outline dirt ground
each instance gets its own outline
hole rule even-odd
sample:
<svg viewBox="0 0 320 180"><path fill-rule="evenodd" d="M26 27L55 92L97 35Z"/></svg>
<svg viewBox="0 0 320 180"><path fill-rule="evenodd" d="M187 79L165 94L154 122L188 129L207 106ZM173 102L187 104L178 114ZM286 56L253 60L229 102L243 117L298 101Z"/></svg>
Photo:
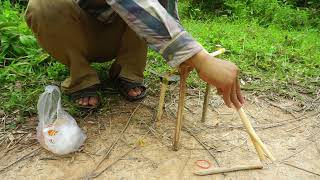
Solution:
<svg viewBox="0 0 320 180"><path fill-rule="evenodd" d="M203 170L197 166L197 160L208 160L211 164L211 169L218 166L211 155L206 151L192 135L196 136L213 154L221 167L231 167L239 165L252 165L260 162L253 146L237 114L223 105L222 99L214 94L211 99L208 117L205 123L201 123L202 102L203 94L195 90L189 90L186 102L184 125L182 133L180 150L176 152L172 150L172 142L173 138L177 100L176 93L169 93L163 118L155 128L153 119L156 109L157 98L150 96L141 102L129 103L116 96L110 98L107 105L97 112L77 119L81 128L85 130L87 139L82 149L78 152L63 156L57 156L40 147L35 138L36 117L30 119L21 130L17 130L8 134L9 143L1 147L0 156L0 179L83 179L97 175L96 179L207 179L309 179L320 179L320 105L318 100L311 101L307 107L296 102L278 98L271 99L266 97L246 93L247 102L244 108L249 116L258 135L271 151L277 160L273 164L269 161L262 163L265 167L261 170L241 171L217 175L201 176L194 175L195 171ZM131 114L133 116L127 129L109 155L97 169L96 166L104 157L112 143L119 137ZM132 114L135 108L136 112Z"/></svg>

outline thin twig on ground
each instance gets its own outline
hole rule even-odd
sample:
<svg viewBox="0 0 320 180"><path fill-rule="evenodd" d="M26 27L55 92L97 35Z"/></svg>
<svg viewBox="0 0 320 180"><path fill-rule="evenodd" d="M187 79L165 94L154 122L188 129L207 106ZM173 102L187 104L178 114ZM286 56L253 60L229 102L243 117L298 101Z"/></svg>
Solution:
<svg viewBox="0 0 320 180"><path fill-rule="evenodd" d="M314 142L316 149L320 156L320 146L319 148L318 144L316 140Z"/></svg>
<svg viewBox="0 0 320 180"><path fill-rule="evenodd" d="M128 150L127 152L120 156L106 167L102 170L99 172L95 174L92 173L85 178L88 179L96 178L106 171L107 170L113 165L117 163L118 161L122 159L128 154L132 151L139 147L137 143L136 145L135 145ZM140 138L138 139L142 139L146 137L145 136L152 130L150 129ZM138 107L134 110L136 111L136 110ZM125 144L129 146L127 143Z"/></svg>
<svg viewBox="0 0 320 180"><path fill-rule="evenodd" d="M122 131L116 140L112 143L107 152L102 158L92 171L88 176L88 177L92 177L93 174L99 167L102 163L104 160L108 158L111 152L115 146L118 142L119 140L123 135L127 129L131 121L131 120L135 113L137 111L141 104L138 104L128 119L126 124Z"/></svg>
<svg viewBox="0 0 320 180"><path fill-rule="evenodd" d="M107 170L113 165L117 163L117 162L123 158L128 154L137 148L137 146L135 146L133 147L122 155L120 156L111 163L109 165L99 172L95 174L91 174L87 177L85 178L88 179L97 178L99 176Z"/></svg>
<svg viewBox="0 0 320 180"><path fill-rule="evenodd" d="M287 130L285 131L287 132L297 129L303 126L304 126L310 122L304 122L306 123L302 123L297 126Z"/></svg>
<svg viewBox="0 0 320 180"><path fill-rule="evenodd" d="M192 152L190 149L188 157L183 166L179 173L179 179L183 179L182 176L184 170L190 159L191 155L191 151Z"/></svg>
<svg viewBox="0 0 320 180"><path fill-rule="evenodd" d="M279 163L283 163L285 161L298 154L302 152L313 143L311 142L305 145L303 145L303 148L295 153L287 157L282 159L282 160L279 161Z"/></svg>
<svg viewBox="0 0 320 180"><path fill-rule="evenodd" d="M297 118L296 114L295 114L287 108L281 106L272 102L268 101L266 101L266 102L275 107L281 109L281 110L290 114L295 118Z"/></svg>
<svg viewBox="0 0 320 180"><path fill-rule="evenodd" d="M92 159L94 163L96 162L95 159L91 153L83 149L84 150L79 151L87 155L88 157Z"/></svg>
<svg viewBox="0 0 320 180"><path fill-rule="evenodd" d="M21 141L24 136L24 134L22 134L18 137L14 139L17 140L11 145L7 147L8 150L6 151L9 151L15 148L15 144L16 145Z"/></svg>
<svg viewBox="0 0 320 180"><path fill-rule="evenodd" d="M229 142L227 142L233 146L227 149L220 149L222 150L216 149L217 153L218 152L228 151L229 152L236 148L243 146L248 140L248 138L246 138L243 142L238 145L235 145Z"/></svg>
<svg viewBox="0 0 320 180"><path fill-rule="evenodd" d="M279 121L275 123L266 124L258 126L253 126L253 128L258 129L262 129L262 130L278 127L286 125L290 123L298 122L303 120L314 116L316 114L313 114L308 116L304 115L298 118L292 118L281 121ZM243 129L245 128L241 125L237 125L239 126L227 126L227 128L239 129Z"/></svg>
<svg viewBox="0 0 320 180"><path fill-rule="evenodd" d="M39 147L26 154L10 164L5 167L1 169L0 168L0 172L2 172L7 169L14 165L15 164L25 159L35 156L39 152L41 147Z"/></svg>
<svg viewBox="0 0 320 180"><path fill-rule="evenodd" d="M184 126L184 127L188 133L198 141L201 145L202 146L206 149L208 153L212 156L218 167L220 167L220 164L214 155L210 150L211 149L208 149L204 143L194 134L191 130Z"/></svg>
<svg viewBox="0 0 320 180"><path fill-rule="evenodd" d="M158 141L160 143L165 146L169 146L167 145L163 142L162 142L160 137L158 137L160 136L156 134L157 132L157 130L156 130L152 127L148 125L145 121L143 121L144 125L150 130L147 132L151 132L151 133Z"/></svg>
<svg viewBox="0 0 320 180"><path fill-rule="evenodd" d="M299 167L295 165L290 164L286 162L282 163L295 168L301 170L315 175L320 176L320 173L313 172L309 170Z"/></svg>

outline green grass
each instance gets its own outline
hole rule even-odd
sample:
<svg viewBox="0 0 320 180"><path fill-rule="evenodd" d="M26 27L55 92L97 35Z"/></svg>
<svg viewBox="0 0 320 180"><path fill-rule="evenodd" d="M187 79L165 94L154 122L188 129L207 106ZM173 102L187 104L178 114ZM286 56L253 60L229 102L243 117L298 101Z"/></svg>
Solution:
<svg viewBox="0 0 320 180"><path fill-rule="evenodd" d="M183 21L184 26L209 51L213 51L216 45L221 45L230 51L222 57L232 61L239 66L241 73L241 78L249 83L244 87L247 89L253 89L261 91L272 91L287 95L295 95L291 93L307 93L310 94L315 93L319 86L320 64L320 42L318 39L320 35L319 31L312 29L304 29L303 31L289 30L283 30L273 26L265 27L261 27L256 22L238 21L240 20L229 22L223 18L217 18L207 21L201 21L193 20ZM302 92L300 92L296 85L304 87ZM296 90L292 91L288 88L293 88Z"/></svg>
<svg viewBox="0 0 320 180"><path fill-rule="evenodd" d="M209 20L181 20L184 27L209 51L214 51L217 45L220 45L228 50L221 58L227 59L238 65L241 71L240 77L245 83L242 87L247 90L252 90L264 92L272 92L289 97L297 97L301 94L315 95L320 86L319 75L320 77L320 42L318 38L320 34L317 29L289 30L284 30L274 26L264 27L260 26L257 22L241 21L240 20L228 21L228 19L216 17ZM162 59L152 52L152 63L150 63L153 69L161 72L167 69L163 62L157 60ZM199 86L200 82L194 72L192 76L188 81L190 86Z"/></svg>
<svg viewBox="0 0 320 180"><path fill-rule="evenodd" d="M214 51L217 44L226 48L228 52L220 57L231 60L238 65L241 71L240 78L246 83L241 87L247 90L268 93L274 93L292 98L298 98L302 93L314 97L320 86L320 33L318 28L311 26L284 28L275 24L263 25L261 21L252 19L248 20L222 16L205 15L201 18L191 17L186 10L186 3L181 4L183 17L182 24L208 51ZM58 63L41 49L25 24L21 7L12 7L5 1L0 1L0 36L1 40L0 51L0 91L2 104L0 111L19 117L34 115L38 98L44 87L49 84L57 84L68 76L68 70L62 65ZM161 73L170 69L159 55L149 50L148 68ZM188 80L188 85L192 87L203 87L203 83L197 77L195 72ZM151 72L145 71L147 84L154 84L159 80ZM78 113L65 96L64 102L73 115ZM93 66L103 75L109 64L95 65ZM195 16L203 14L200 12L194 11Z"/></svg>

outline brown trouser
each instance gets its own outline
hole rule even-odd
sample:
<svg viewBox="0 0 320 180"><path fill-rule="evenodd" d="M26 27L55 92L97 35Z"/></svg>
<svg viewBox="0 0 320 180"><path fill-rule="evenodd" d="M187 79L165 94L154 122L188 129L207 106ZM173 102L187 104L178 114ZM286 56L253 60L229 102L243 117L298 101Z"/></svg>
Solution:
<svg viewBox="0 0 320 180"><path fill-rule="evenodd" d="M100 83L98 76L94 69L90 65L91 62L104 62L116 59L114 63L121 66L120 77L136 82L143 82L143 73L146 64L147 48L146 42L138 37L125 23L120 17L116 17L112 23L106 24L100 22L82 10L74 0L30 0L26 12L26 20L28 25L32 30L36 37L40 46L46 50L51 55L70 69L70 77L65 80L62 84L62 89L67 93L72 93L91 86Z"/></svg>

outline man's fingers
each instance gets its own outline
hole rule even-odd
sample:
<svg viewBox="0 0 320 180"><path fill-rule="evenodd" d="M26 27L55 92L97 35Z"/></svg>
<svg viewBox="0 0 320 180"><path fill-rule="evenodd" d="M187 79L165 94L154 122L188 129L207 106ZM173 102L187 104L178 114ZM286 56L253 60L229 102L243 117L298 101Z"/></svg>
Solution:
<svg viewBox="0 0 320 180"><path fill-rule="evenodd" d="M237 80L232 84L233 85L224 89L218 88L218 94L223 95L223 98L225 103L229 108L236 107L237 109L241 108L244 103L244 99L241 93L240 86L238 80Z"/></svg>
<svg viewBox="0 0 320 180"><path fill-rule="evenodd" d="M231 94L231 100L234 106L238 109L242 106L241 103L238 98L236 88L237 90L236 80L232 87Z"/></svg>
<svg viewBox="0 0 320 180"><path fill-rule="evenodd" d="M231 87L227 87L227 89L226 87L224 92L223 90L223 98L226 105L230 108L232 108L232 104L230 99Z"/></svg>
<svg viewBox="0 0 320 180"><path fill-rule="evenodd" d="M245 102L244 98L241 92L239 79L237 77L236 86L236 91L237 97L241 104L243 105Z"/></svg>

